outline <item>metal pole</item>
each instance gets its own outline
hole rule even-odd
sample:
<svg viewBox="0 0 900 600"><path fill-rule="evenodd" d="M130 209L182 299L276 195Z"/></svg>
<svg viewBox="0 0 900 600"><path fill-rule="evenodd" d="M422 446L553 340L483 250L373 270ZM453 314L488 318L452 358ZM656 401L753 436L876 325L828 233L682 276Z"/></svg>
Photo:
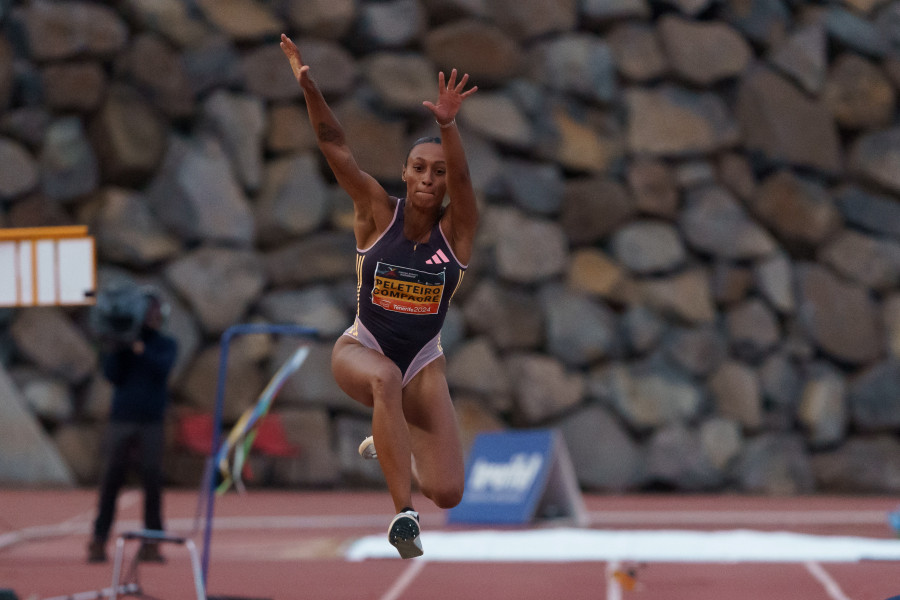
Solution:
<svg viewBox="0 0 900 600"><path fill-rule="evenodd" d="M228 353L231 339L237 335L254 334L288 335L301 336L315 336L318 331L312 328L287 324L282 325L264 324L238 324L230 327L223 333L220 342L220 356L215 403L210 461L214 461L221 443L221 433L223 417ZM205 469L202 493L206 495L206 506L202 563L203 586L205 590L208 583L208 576L211 548L212 527L215 499L215 481L216 465L211 463L210 468Z"/></svg>

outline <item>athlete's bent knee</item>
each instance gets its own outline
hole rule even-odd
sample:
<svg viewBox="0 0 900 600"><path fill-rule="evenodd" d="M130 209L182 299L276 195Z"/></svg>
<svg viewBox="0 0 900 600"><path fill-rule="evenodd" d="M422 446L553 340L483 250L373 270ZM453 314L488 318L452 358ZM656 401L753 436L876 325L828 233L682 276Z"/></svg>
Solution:
<svg viewBox="0 0 900 600"><path fill-rule="evenodd" d="M399 396L402 390L402 375L399 369L391 363L380 366L370 376L370 383L372 387L372 392L374 397Z"/></svg>
<svg viewBox="0 0 900 600"><path fill-rule="evenodd" d="M444 509L449 509L458 505L463 497L463 488L453 487L451 488L440 488L440 489L424 491L425 495L432 500L437 507Z"/></svg>

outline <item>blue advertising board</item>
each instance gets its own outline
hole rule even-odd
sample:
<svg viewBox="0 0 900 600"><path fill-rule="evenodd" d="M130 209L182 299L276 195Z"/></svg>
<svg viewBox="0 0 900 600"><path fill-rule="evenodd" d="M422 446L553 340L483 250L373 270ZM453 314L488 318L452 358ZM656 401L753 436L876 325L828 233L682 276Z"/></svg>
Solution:
<svg viewBox="0 0 900 600"><path fill-rule="evenodd" d="M580 524L584 521L584 509L572 466L564 444L555 430L521 430L483 433L474 440L467 463L465 491L461 503L448 512L448 523L460 523L527 524L539 516L570 517Z"/></svg>

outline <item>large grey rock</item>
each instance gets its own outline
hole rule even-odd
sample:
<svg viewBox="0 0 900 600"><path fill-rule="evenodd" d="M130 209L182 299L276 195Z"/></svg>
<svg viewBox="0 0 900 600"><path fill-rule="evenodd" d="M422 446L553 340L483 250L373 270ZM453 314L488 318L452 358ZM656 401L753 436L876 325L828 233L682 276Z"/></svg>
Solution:
<svg viewBox="0 0 900 600"><path fill-rule="evenodd" d="M572 253L565 283L571 288L594 296L620 300L625 297L630 286L626 271L619 265L599 250L594 248L583 248Z"/></svg>
<svg viewBox="0 0 900 600"><path fill-rule="evenodd" d="M856 175L864 179L882 187L895 194L900 192L900 150L900 128L894 127L860 136L854 143L851 149L850 162L850 168Z"/></svg>
<svg viewBox="0 0 900 600"><path fill-rule="evenodd" d="M167 123L139 92L133 88L116 84L110 88L103 103L92 120L88 130L91 142L96 151L104 180L121 185L135 186L145 183L159 166L165 154L167 142Z"/></svg>
<svg viewBox="0 0 900 600"><path fill-rule="evenodd" d="M816 483L810 458L801 439L798 435L766 433L750 439L746 442L736 470L742 491L773 496L788 496L814 492Z"/></svg>
<svg viewBox="0 0 900 600"><path fill-rule="evenodd" d="M836 192L835 197L837 207L846 222L870 232L886 235L900 240L900 204L892 196L883 194L873 193L856 185L850 184L841 188Z"/></svg>
<svg viewBox="0 0 900 600"><path fill-rule="evenodd" d="M618 71L627 79L639 82L651 80L664 75L668 67L667 57L655 28L646 23L622 23L611 30L608 36L608 41L615 60Z"/></svg>
<svg viewBox="0 0 900 600"><path fill-rule="evenodd" d="M637 220L618 229L611 238L611 246L616 260L636 275L646 275L671 272L684 265L687 255L685 248L678 231L675 227L667 223L649 220Z"/></svg>
<svg viewBox="0 0 900 600"><path fill-rule="evenodd" d="M493 280L485 280L477 285L466 300L462 309L466 324L474 334L485 334L499 350L524 349L536 349L544 339L543 330L543 315L537 299L533 294L512 287L504 286Z"/></svg>
<svg viewBox="0 0 900 600"><path fill-rule="evenodd" d="M775 42L784 38L788 27L791 15L788 6L780 0L752 0L748 3L738 0L726 0L721 8L724 19L734 26L753 42L765 46L771 45Z"/></svg>
<svg viewBox="0 0 900 600"><path fill-rule="evenodd" d="M900 444L893 436L880 435L872 438L853 438L840 447L829 452L818 453L812 456L812 466L818 487L822 492L837 493L861 493L896 494L900 487Z"/></svg>
<svg viewBox="0 0 900 600"><path fill-rule="evenodd" d="M732 352L737 356L751 361L755 361L767 354L781 339L781 328L776 316L767 305L758 299L750 299L729 309L726 315L726 325Z"/></svg>
<svg viewBox="0 0 900 600"><path fill-rule="evenodd" d="M824 27L819 21L800 25L783 40L775 45L771 50L768 59L774 66L797 82L806 92L816 95L821 91L825 83L828 67L827 44L827 35Z"/></svg>
<svg viewBox="0 0 900 600"><path fill-rule="evenodd" d="M169 264L165 270L166 278L170 284L188 303L196 314L201 325L208 334L220 334L230 326L241 321L249 308L258 298L266 283L260 258L251 251L209 247L202 247Z"/></svg>
<svg viewBox="0 0 900 600"><path fill-rule="evenodd" d="M847 387L845 379L837 370L827 365L819 364L807 378L799 403L797 415L799 421L806 431L808 441L814 447L835 446L843 440L849 420L849 412L846 399Z"/></svg>
<svg viewBox="0 0 900 600"><path fill-rule="evenodd" d="M222 409L223 421L231 423L235 422L245 410L254 405L267 382L261 366L262 360L267 356L270 349L270 341L262 336L238 336L229 345L225 371L225 382ZM179 383L175 386L174 390L185 405L201 412L212 414L216 406L220 373L221 347L216 344L207 347L198 352Z"/></svg>
<svg viewBox="0 0 900 600"><path fill-rule="evenodd" d="M93 348L84 334L61 309L54 307L34 307L18 312L9 329L18 351L35 364L49 373L62 377L71 384L77 384L85 381L97 366L97 358Z"/></svg>
<svg viewBox="0 0 900 600"><path fill-rule="evenodd" d="M421 3L416 0L388 0L384 2L359 4L354 35L351 43L370 50L389 48L403 48L416 44L421 38L427 27L427 14Z"/></svg>
<svg viewBox="0 0 900 600"><path fill-rule="evenodd" d="M282 101L291 100L302 96L302 91L289 66L280 47L274 43L261 46L254 46L239 56L239 72L246 88L250 93L270 101ZM331 93L346 91L346 75L354 66L341 48L321 42L311 47L311 41L295 40L301 48L304 59L310 66L310 73L323 90L327 90Z"/></svg>
<svg viewBox="0 0 900 600"><path fill-rule="evenodd" d="M751 47L738 32L724 23L712 21L696 21L672 15L664 15L658 22L658 30L664 50L676 75L692 84L708 87L720 80L738 76L749 63L752 57Z"/></svg>
<svg viewBox="0 0 900 600"><path fill-rule="evenodd" d="M307 152L269 161L266 167L263 186L258 195L254 207L255 222L260 245L274 246L316 231L327 221L332 208L329 190L319 168L317 157Z"/></svg>
<svg viewBox="0 0 900 600"><path fill-rule="evenodd" d="M74 486L75 477L56 449L49 438L27 408L24 400L4 368L0 365L0 397L4 398L0 405L0 483L8 485Z"/></svg>
<svg viewBox="0 0 900 600"><path fill-rule="evenodd" d="M104 424L98 423L88 424L69 422L63 424L53 432L52 439L57 451L66 463L74 476L76 483L81 486L100 484L101 470L105 459L103 443L104 437Z"/></svg>
<svg viewBox="0 0 900 600"><path fill-rule="evenodd" d="M508 357L505 362L506 371L513 391L515 420L523 426L536 425L562 413L578 404L585 398L585 378L576 372L567 371L562 363L551 357L537 354L517 354Z"/></svg>
<svg viewBox="0 0 900 600"><path fill-rule="evenodd" d="M208 32L209 26L191 10L191 6L184 3L179 0L157 0L153 2L146 2L142 0L127 0L121 4L121 11L141 29L152 31L161 35L175 44L181 47L187 46Z"/></svg>
<svg viewBox="0 0 900 600"><path fill-rule="evenodd" d="M626 92L625 97L628 113L628 146L633 153L672 157L678 157L715 152L736 144L740 138L739 126L721 98L711 93L699 93L670 85L666 85L653 90L632 88Z"/></svg>
<svg viewBox="0 0 900 600"><path fill-rule="evenodd" d="M728 355L728 341L725 335L716 328L710 325L691 328L679 328L666 332L663 342L663 349L668 359L688 372L699 377L705 377L719 368Z"/></svg>
<svg viewBox="0 0 900 600"><path fill-rule="evenodd" d="M870 130L891 125L896 103L896 94L889 80L877 66L857 55L848 53L838 57L832 66L823 93L824 99L840 127L851 130Z"/></svg>
<svg viewBox="0 0 900 600"><path fill-rule="evenodd" d="M232 40L224 35L214 33L198 39L193 39L181 55L181 62L193 93L196 98L218 87L234 88L244 84L243 66L241 62L241 56ZM288 68L287 80L295 96L298 87Z"/></svg>
<svg viewBox="0 0 900 600"><path fill-rule="evenodd" d="M123 188L105 188L99 195L100 204L92 222L96 232L95 238L99 255L102 260L137 268L147 268L174 257L181 249L181 245L177 239L167 233L150 210L143 198Z"/></svg>
<svg viewBox="0 0 900 600"><path fill-rule="evenodd" d="M320 336L328 338L338 337L347 327L349 318L345 313L333 289L323 285L316 285L297 290L290 289L269 292L261 297L257 304L257 311L270 322L285 324L295 324L316 329Z"/></svg>
<svg viewBox="0 0 900 600"><path fill-rule="evenodd" d="M842 151L837 129L824 101L810 99L794 86L774 72L765 68L754 68L741 79L735 110L746 137L745 144L747 150L760 153L771 164L815 169L830 174L839 174L842 170Z"/></svg>
<svg viewBox="0 0 900 600"><path fill-rule="evenodd" d="M819 348L836 359L853 364L868 364L882 355L884 341L881 335L876 306L865 289L853 284L841 281L822 266L805 264L799 266L796 272L800 303L798 309L801 324L806 332Z"/></svg>
<svg viewBox="0 0 900 600"><path fill-rule="evenodd" d="M618 92L613 55L609 47L603 40L592 35L578 33L556 36L551 41L541 42L533 47L528 62L532 65L530 76L555 92L571 94L591 102L610 103L615 99Z"/></svg>
<svg viewBox="0 0 900 600"><path fill-rule="evenodd" d="M787 243L816 246L823 242L841 226L841 218L825 186L817 180L800 177L794 171L781 170L766 178L760 186L752 203L753 212L782 239Z"/></svg>
<svg viewBox="0 0 900 600"><path fill-rule="evenodd" d="M553 221L528 217L513 209L493 209L492 214L493 226L489 228L496 232L495 258L498 275L508 281L518 283L535 283L560 274L565 270L567 255L567 241L561 227Z"/></svg>
<svg viewBox="0 0 900 600"><path fill-rule="evenodd" d="M355 0L288 0L285 4L284 13L288 22L304 33L328 39L339 39L349 32L360 8Z"/></svg>
<svg viewBox="0 0 900 600"><path fill-rule="evenodd" d="M753 277L755 286L766 300L781 314L793 314L796 307L796 299L793 284L793 273L791 261L785 253L777 252L755 263L753 270Z"/></svg>
<svg viewBox="0 0 900 600"><path fill-rule="evenodd" d="M335 111L346 131L347 138L351 140L369 140L368 143L355 144L354 155L361 169L381 181L400 181L403 166L410 148L403 122L395 119L388 120L383 118L370 107L357 100L350 100L335 107Z"/></svg>
<svg viewBox="0 0 900 600"><path fill-rule="evenodd" d="M21 22L29 56L36 61L46 61L73 58L79 55L95 56L108 58L124 48L128 40L128 27L112 7L90 2L79 1L57 2L38 0L14 11L13 18Z"/></svg>
<svg viewBox="0 0 900 600"><path fill-rule="evenodd" d="M0 110L6 110L9 106L13 91L14 74L13 61L13 51L12 47L4 38L0 38Z"/></svg>
<svg viewBox="0 0 900 600"><path fill-rule="evenodd" d="M502 29L509 32L517 39L525 41L550 34L564 32L574 29L578 18L578 2L574 0L494 0L487 3L489 17Z"/></svg>
<svg viewBox="0 0 900 600"><path fill-rule="evenodd" d="M553 215L559 211L564 193L564 176L561 169L556 164L540 163L518 159L506 160L502 168L502 180L507 192L520 208L528 212L543 215Z"/></svg>
<svg viewBox="0 0 900 600"><path fill-rule="evenodd" d="M163 164L147 190L147 197L154 211L163 223L187 243L219 242L248 246L254 241L254 224L251 209L232 170L227 156L219 143L211 138L189 138L171 137Z"/></svg>
<svg viewBox="0 0 900 600"><path fill-rule="evenodd" d="M724 362L709 378L708 385L716 410L716 414L726 418L732 419L740 424L744 430L752 432L760 429L762 425L763 401L758 378L754 370L749 365L733 360Z"/></svg>
<svg viewBox="0 0 900 600"><path fill-rule="evenodd" d="M258 3L251 0L197 0L196 5L203 13L206 19L235 39L241 41L249 41L260 40L280 33L285 30L284 24L266 4Z"/></svg>
<svg viewBox="0 0 900 600"><path fill-rule="evenodd" d="M645 479L645 463L643 453L616 418L600 405L590 405L567 416L556 424L566 443L579 484L587 490L621 492L637 490Z"/></svg>
<svg viewBox="0 0 900 600"><path fill-rule="evenodd" d="M688 491L712 490L721 486L724 481L724 474L709 459L703 449L702 441L698 432L677 424L656 431L647 443L646 455L648 480L669 489L676 489Z"/></svg>
<svg viewBox="0 0 900 600"><path fill-rule="evenodd" d="M0 163L3 167L0 171L0 199L9 200L33 190L38 183L38 168L35 160L22 145L10 139L0 138Z"/></svg>
<svg viewBox="0 0 900 600"><path fill-rule="evenodd" d="M560 221L568 238L576 245L590 245L606 237L635 214L635 207L625 187L611 178L599 176L569 179L565 183Z"/></svg>
<svg viewBox="0 0 900 600"><path fill-rule="evenodd" d="M412 52L390 51L374 52L361 62L361 74L376 93L382 106L387 110L421 115L423 100L434 97L437 87L437 70L428 59Z"/></svg>
<svg viewBox="0 0 900 600"><path fill-rule="evenodd" d="M900 280L900 243L886 241L850 230L846 230L838 235L828 244L822 248L819 254L820 261L848 279L873 290L885 290L895 288Z"/></svg>
<svg viewBox="0 0 900 600"><path fill-rule="evenodd" d="M471 396L476 395L495 412L508 411L511 407L511 384L498 353L485 337L477 337L463 344L449 359L447 365L447 381L454 393L459 391Z"/></svg>
<svg viewBox="0 0 900 600"><path fill-rule="evenodd" d="M282 337L277 340L268 371L272 373L289 359L299 345L306 345L311 349L308 357L300 369L286 381L279 395L280 401L286 404L291 404L301 407L324 407L333 411L360 414L371 414L371 409L354 400L339 388L331 371L331 358L333 342L326 343L288 337Z"/></svg>
<svg viewBox="0 0 900 600"><path fill-rule="evenodd" d="M272 478L276 484L293 487L302 486L328 486L336 484L340 479L339 461L334 449L336 445L328 412L322 409L282 409L273 411L283 426L286 436L286 441L296 449L296 456L271 458Z"/></svg>
<svg viewBox="0 0 900 600"><path fill-rule="evenodd" d="M107 79L105 72L99 62L85 62L81 63L50 65L43 69L41 74L45 95L46 104L51 108L58 111L79 111L83 112L92 111L97 108L106 91Z"/></svg>
<svg viewBox="0 0 900 600"><path fill-rule="evenodd" d="M591 23L600 24L613 23L629 19L646 19L650 13L650 6L646 0L582 0L579 5L581 17Z"/></svg>
<svg viewBox="0 0 900 600"><path fill-rule="evenodd" d="M900 417L897 412L900 408L900 397L896 392L900 383L900 362L894 359L888 359L861 372L850 380L848 394L852 423L855 428L864 432L881 432L890 431L900 426Z"/></svg>
<svg viewBox="0 0 900 600"><path fill-rule="evenodd" d="M830 36L839 43L855 51L879 60L890 52L890 45L880 29L872 22L840 6L829 7L826 13L823 22Z"/></svg>
<svg viewBox="0 0 900 600"><path fill-rule="evenodd" d="M595 301L586 295L572 292L561 286L552 284L543 287L538 294L544 316L546 336L546 352L571 367L584 367L602 359L616 354L619 347L618 319L613 311L603 304Z"/></svg>
<svg viewBox="0 0 900 600"><path fill-rule="evenodd" d="M634 204L641 213L669 219L674 218L677 214L679 203L679 195L678 184L674 172L663 161L643 159L638 159L631 162L627 175L629 188L634 198Z"/></svg>
<svg viewBox="0 0 900 600"><path fill-rule="evenodd" d="M451 69L456 68L460 74L468 73L472 84L486 86L497 84L518 74L522 65L521 49L515 40L505 31L490 23L472 19L462 19L430 30L425 37L424 47L426 56L440 69L448 75ZM484 56L491 56L491 60L484 60Z"/></svg>
<svg viewBox="0 0 900 600"><path fill-rule="evenodd" d="M460 120L465 127L470 128L480 135L501 145L520 150L529 150L534 143L535 135L532 125L524 112L509 95L503 92L484 91L469 98L461 114Z"/></svg>
<svg viewBox="0 0 900 600"><path fill-rule="evenodd" d="M99 185L100 175L97 156L90 144L81 120L73 116L67 116L54 121L47 128L39 160L40 170L40 189L47 197L61 203L72 203L95 191Z"/></svg>
<svg viewBox="0 0 900 600"><path fill-rule="evenodd" d="M591 398L611 406L630 428L643 433L665 425L677 423L687 423L699 413L703 396L701 390L686 374L659 361L651 359L631 366L620 363L614 363L591 371L588 380L588 393Z"/></svg>
<svg viewBox="0 0 900 600"><path fill-rule="evenodd" d="M728 470L739 455L743 444L743 439L740 426L736 421L726 418L716 416L703 421L700 425L698 433L703 454L712 465L723 472Z"/></svg>
<svg viewBox="0 0 900 600"><path fill-rule="evenodd" d="M715 320L716 313L711 294L709 275L701 269L690 269L681 273L661 278L643 280L638 283L638 297L649 306L669 316L695 324L709 323Z"/></svg>
<svg viewBox="0 0 900 600"><path fill-rule="evenodd" d="M263 141L265 125L265 108L263 102L257 97L244 94L238 94L221 90L213 93L203 102L201 124L214 133L231 161L233 171L245 189L252 193L260 187L263 177Z"/></svg>
<svg viewBox="0 0 900 600"><path fill-rule="evenodd" d="M717 186L705 186L688 192L686 198L686 205L681 214L679 223L689 244L699 251L722 259L743 260L765 257L775 250L775 241L769 233L752 220L738 201L724 188Z"/></svg>
<svg viewBox="0 0 900 600"><path fill-rule="evenodd" d="M190 118L195 110L194 89L180 55L164 40L153 34L140 34L116 63L123 79L131 79L144 96L148 98L159 111L172 118Z"/></svg>

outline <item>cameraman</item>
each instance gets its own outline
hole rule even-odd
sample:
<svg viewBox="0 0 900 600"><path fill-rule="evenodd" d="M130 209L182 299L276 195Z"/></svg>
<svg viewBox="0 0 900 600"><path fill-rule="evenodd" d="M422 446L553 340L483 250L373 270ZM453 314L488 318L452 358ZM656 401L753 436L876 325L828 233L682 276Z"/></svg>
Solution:
<svg viewBox="0 0 900 600"><path fill-rule="evenodd" d="M93 537L88 546L88 562L103 562L107 560L106 545L115 514L117 497L127 475L132 451L136 450L139 458L139 469L144 495L144 520L146 529L163 530L161 500L163 479L161 465L164 442L164 415L168 399L167 380L176 359L177 347L176 341L160 331L164 318L164 304L159 295L152 291L144 291L146 310L135 340L117 347L103 356L103 373L114 386L110 418L105 440L106 459L99 496L98 513L94 525ZM143 561L164 562L156 544L146 543L140 548L139 557Z"/></svg>

